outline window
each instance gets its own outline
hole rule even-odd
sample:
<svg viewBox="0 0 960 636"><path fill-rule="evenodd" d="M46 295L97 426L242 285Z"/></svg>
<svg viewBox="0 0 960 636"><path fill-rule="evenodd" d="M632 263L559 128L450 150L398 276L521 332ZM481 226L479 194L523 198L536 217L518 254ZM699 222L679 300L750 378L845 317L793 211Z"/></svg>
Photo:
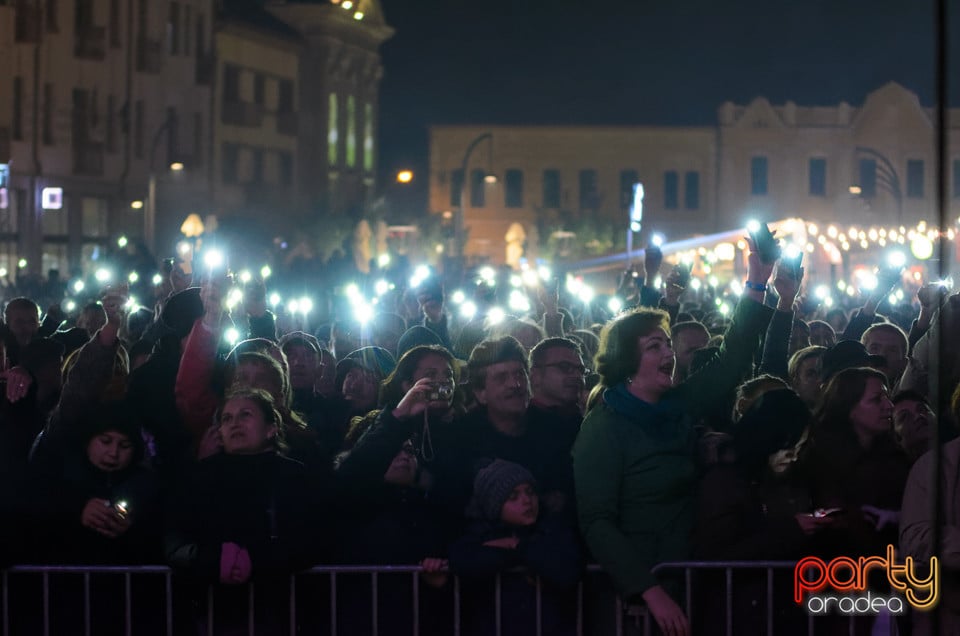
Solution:
<svg viewBox="0 0 960 636"><path fill-rule="evenodd" d="M293 81L288 79L280 79L278 89L278 104L277 109L279 113L291 113L295 111L294 106Z"/></svg>
<svg viewBox="0 0 960 636"><path fill-rule="evenodd" d="M822 197L826 196L826 159L822 158L811 158L809 161L809 195Z"/></svg>
<svg viewBox="0 0 960 636"><path fill-rule="evenodd" d="M104 141L105 143L105 148L107 152L116 152L116 134L115 97L108 94L106 106L106 117Z"/></svg>
<svg viewBox="0 0 960 636"><path fill-rule="evenodd" d="M485 207L485 171L481 169L475 169L471 172L470 195L470 205L473 207Z"/></svg>
<svg viewBox="0 0 960 636"><path fill-rule="evenodd" d="M543 191L542 196L543 202L542 204L544 208L553 209L561 208L561 188L560 171L555 169L548 169L543 171Z"/></svg>
<svg viewBox="0 0 960 636"><path fill-rule="evenodd" d="M768 162L766 157L753 157L751 160L751 195L764 195L768 194Z"/></svg>
<svg viewBox="0 0 960 636"><path fill-rule="evenodd" d="M364 133L363 164L365 172L373 172L374 166L374 137L373 106L370 102L364 104Z"/></svg>
<svg viewBox="0 0 960 636"><path fill-rule="evenodd" d="M67 271L68 264L67 259L67 243L60 241L56 242L44 241L42 248L41 263L42 271L48 271L51 269L57 269L62 272Z"/></svg>
<svg viewBox="0 0 960 636"><path fill-rule="evenodd" d="M12 122L11 125L12 129L11 133L14 140L23 140L23 78L19 76L13 77L13 88L12 92L13 102Z"/></svg>
<svg viewBox="0 0 960 636"><path fill-rule="evenodd" d="M240 71L239 67L232 65L225 65L224 70L223 102L227 103L236 103L240 101Z"/></svg>
<svg viewBox="0 0 960 636"><path fill-rule="evenodd" d="M252 172L250 181L253 183L259 184L264 182L264 153L262 149L254 149L252 156Z"/></svg>
<svg viewBox="0 0 960 636"><path fill-rule="evenodd" d="M639 180L638 172L634 170L623 170L620 174L620 207L625 210L629 209L633 202L633 187Z"/></svg>
<svg viewBox="0 0 960 636"><path fill-rule="evenodd" d="M867 198L873 198L876 194L876 171L877 165L875 160L871 159L861 159L859 163L859 178L860 196Z"/></svg>
<svg viewBox="0 0 960 636"><path fill-rule="evenodd" d="M347 97L347 128L346 151L346 163L348 168L354 168L356 165L357 137L356 122L356 98L351 95Z"/></svg>
<svg viewBox="0 0 960 636"><path fill-rule="evenodd" d="M137 30L138 40L143 41L147 38L148 31L149 17L148 0L138 0L137 25Z"/></svg>
<svg viewBox="0 0 960 636"><path fill-rule="evenodd" d="M180 44L180 9L179 2L171 1L169 7L169 14L167 28L168 51L170 55L175 55L179 54Z"/></svg>
<svg viewBox="0 0 960 636"><path fill-rule="evenodd" d="M194 115L194 121L193 134L194 132L192 163L198 167L203 165L203 149L204 145L203 128L203 113L197 111Z"/></svg>
<svg viewBox="0 0 960 636"><path fill-rule="evenodd" d="M54 145L54 95L52 83L44 83L44 93L42 123L42 143L45 145Z"/></svg>
<svg viewBox="0 0 960 636"><path fill-rule="evenodd" d="M599 206L597 183L597 175L596 170L590 169L584 169L579 172L579 184L580 188L579 195L579 199L580 209L588 210L596 210Z"/></svg>
<svg viewBox="0 0 960 636"><path fill-rule="evenodd" d="M924 194L924 161L913 159L907 161L907 196L911 198L923 198Z"/></svg>
<svg viewBox="0 0 960 636"><path fill-rule="evenodd" d="M339 160L338 141L338 101L336 93L330 93L328 101L328 163L332 166L336 166Z"/></svg>
<svg viewBox="0 0 960 636"><path fill-rule="evenodd" d="M122 48L121 29L120 0L110 0L109 9L109 30L110 46L113 48Z"/></svg>
<svg viewBox="0 0 960 636"><path fill-rule="evenodd" d="M235 144L229 143L224 143L222 147L222 181L227 184L235 184L238 180L238 167L239 149Z"/></svg>
<svg viewBox="0 0 960 636"><path fill-rule="evenodd" d="M261 106L265 106L265 91L266 77L262 74L257 73L254 77L254 103Z"/></svg>
<svg viewBox="0 0 960 636"><path fill-rule="evenodd" d="M688 210L695 210L699 209L699 193L700 187L699 172L693 171L688 171L685 174L684 208Z"/></svg>
<svg viewBox="0 0 960 636"><path fill-rule="evenodd" d="M196 30L195 47L196 57L200 58L204 56L206 52L205 41L205 18L202 13L197 13L196 22L195 32Z"/></svg>
<svg viewBox="0 0 960 636"><path fill-rule="evenodd" d="M953 198L960 198L960 160L956 159L952 161L953 184Z"/></svg>
<svg viewBox="0 0 960 636"><path fill-rule="evenodd" d="M192 9L189 5L184 7L183 47L183 54L188 57L191 53L191 42L192 20Z"/></svg>
<svg viewBox="0 0 960 636"><path fill-rule="evenodd" d="M49 33L58 33L58 0L46 0L45 5L45 11L46 31ZM77 9L80 10L80 6L87 3L82 0L77 0Z"/></svg>
<svg viewBox="0 0 960 636"><path fill-rule="evenodd" d="M293 157L292 153L286 152L280 152L279 157L280 183L283 185L291 185L293 181Z"/></svg>
<svg viewBox="0 0 960 636"><path fill-rule="evenodd" d="M104 199L90 198L84 198L80 200L81 206L82 236L91 238L108 237L108 216L107 203Z"/></svg>
<svg viewBox="0 0 960 636"><path fill-rule="evenodd" d="M76 0L75 5L74 31L77 35L81 35L86 31L94 26L94 20L93 13L94 9L92 0ZM50 21L51 15L48 11L47 17L48 23L48 31L57 31L55 22L52 29L50 27ZM53 19L56 20L56 16L52 15ZM52 1L47 4L55 4Z"/></svg>
<svg viewBox="0 0 960 636"><path fill-rule="evenodd" d="M65 202L64 208L53 210L43 210L41 214L41 227L43 236L63 236L67 235L68 202Z"/></svg>
<svg viewBox="0 0 960 636"><path fill-rule="evenodd" d="M679 209L679 180L677 171L666 171L664 174L664 209L671 210Z"/></svg>
<svg viewBox="0 0 960 636"><path fill-rule="evenodd" d="M134 117L134 136L133 140L134 150L134 154L137 159L142 159L144 154L144 131L145 125L144 100L138 100L135 102Z"/></svg>
<svg viewBox="0 0 960 636"><path fill-rule="evenodd" d="M523 171L519 169L507 169L505 173L505 204L507 208L519 208L523 207Z"/></svg>

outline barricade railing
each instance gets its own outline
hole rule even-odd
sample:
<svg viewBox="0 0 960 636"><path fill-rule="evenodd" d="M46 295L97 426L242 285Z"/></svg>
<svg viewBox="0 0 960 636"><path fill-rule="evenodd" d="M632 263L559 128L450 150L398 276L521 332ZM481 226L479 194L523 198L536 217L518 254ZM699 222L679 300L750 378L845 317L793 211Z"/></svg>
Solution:
<svg viewBox="0 0 960 636"><path fill-rule="evenodd" d="M661 563L654 568L654 573L665 576L682 574L683 604L687 615L696 626L698 620L710 620L709 633L730 636L737 634L783 634L788 626L796 634L797 621L805 622L807 636L817 634L817 628L826 625L830 633L834 634L846 624L846 630L852 636L866 632L875 635L896 636L900 633L897 617L889 614L875 616L845 616L837 614L818 616L804 610L793 601L795 561L688 561ZM762 624L758 624L749 611L742 611L744 601L754 607L759 605L757 591L763 598ZM652 619L650 614L644 614L644 634L652 634ZM740 599L736 588L735 572L739 572ZM722 591L722 607L717 608L717 595ZM718 589L717 574L722 574L722 590ZM724 622L719 630L716 621L721 617ZM744 576L748 578L745 585Z"/></svg>
<svg viewBox="0 0 960 636"><path fill-rule="evenodd" d="M285 617L281 621L276 604L265 613L258 609L258 598L267 586L259 581L235 586L193 585L166 566L49 566L21 565L2 571L2 635L7 636L29 633L50 636L64 633L97 636L106 630L115 634L171 636L185 632L184 625L193 633L218 634L222 633L271 634L368 634L378 636L390 616L381 613L386 600L396 608L398 585L383 586L401 579L407 581L409 629L403 631L412 635L435 633L460 635L465 621L493 615L489 634L501 636L507 615L516 618L504 593L505 584L526 580L528 574L516 569L493 578L489 611L474 608L471 616L463 587L473 585L456 576L436 595L447 597L449 623L440 628L425 629L422 612L424 571L418 566L320 566L282 578L287 586L281 595L275 578L267 591L275 598L285 597ZM599 566L588 566L585 578L567 594L574 602L567 633L594 634L584 615L584 589L601 571ZM544 587L537 576L530 587L533 600L528 634L545 634ZM137 608L134 586L152 578L158 582L150 590L155 607L146 612ZM604 622L615 626L616 634L622 634L622 603L611 593L608 599L613 610ZM107 609L92 589L96 581L116 579ZM80 607L74 610L64 609L64 595ZM97 626L98 613L106 611L111 615ZM350 585L359 577L368 579L369 585ZM228 627L224 624L223 611L232 609ZM178 595L181 587L190 587L192 595ZM226 602L217 596L226 589L230 594ZM397 633L396 624L390 623L390 633ZM467 591L477 600L477 589ZM237 630L240 613L243 625ZM202 595L202 608L196 604ZM122 586L120 597L114 596Z"/></svg>
<svg viewBox="0 0 960 636"><path fill-rule="evenodd" d="M599 566L591 565L577 587L560 595L536 578L527 585L528 574L517 570L495 576L491 589L479 589L474 580L453 577L447 586L437 589L424 586L424 571L418 566L320 566L292 575L235 586L196 585L165 566L24 566L14 566L2 572L2 635L28 633L49 636L63 633L97 636L104 634L173 636L180 633L231 634L366 634L378 636L387 624L389 631L416 635L437 633L461 635L466 619L472 633L477 633L478 621L491 620L481 632L501 636L506 622L515 628L518 620L528 620L525 635L555 632L559 619L566 633L629 636L658 634L654 620L642 606L625 604L615 593ZM664 562L653 570L665 580L673 580L696 634L780 634L805 623L809 636L831 620L830 633L836 633L837 621L848 621L850 634L861 633L864 619L811 616L793 602L792 575L795 562L776 561ZM890 617L879 634L898 635L895 617ZM93 588L108 580L113 584L106 590ZM65 607L65 599L81 606L79 610ZM517 606L530 611L531 616L518 616ZM145 609L141 596L147 596L152 606ZM517 600L517 589L530 601ZM438 628L437 619L450 621Z"/></svg>

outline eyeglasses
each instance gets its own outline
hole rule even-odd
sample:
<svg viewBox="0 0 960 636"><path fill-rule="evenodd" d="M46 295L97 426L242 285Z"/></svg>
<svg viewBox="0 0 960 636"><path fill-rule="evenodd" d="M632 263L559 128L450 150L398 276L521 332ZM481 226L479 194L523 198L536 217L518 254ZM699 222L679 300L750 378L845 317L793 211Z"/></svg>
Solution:
<svg viewBox="0 0 960 636"><path fill-rule="evenodd" d="M588 369L582 365L575 364L565 361L560 362L549 363L538 366L549 368L556 368L561 373L565 375L574 374L584 376L590 373Z"/></svg>

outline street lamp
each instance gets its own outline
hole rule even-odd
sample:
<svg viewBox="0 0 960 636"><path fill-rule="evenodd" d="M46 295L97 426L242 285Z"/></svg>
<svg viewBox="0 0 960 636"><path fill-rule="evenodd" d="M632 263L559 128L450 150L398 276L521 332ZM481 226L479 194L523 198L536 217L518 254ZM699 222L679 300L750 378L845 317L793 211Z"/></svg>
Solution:
<svg viewBox="0 0 960 636"><path fill-rule="evenodd" d="M454 235L454 257L463 260L465 248L464 223L465 204L464 199L468 175L469 158L475 148L485 140L491 141L491 157L492 155L492 133L487 132L480 135L469 144L464 155L461 166L461 179L458 197L458 205L455 218ZM496 183L496 176L488 173L484 178L484 183Z"/></svg>
<svg viewBox="0 0 960 636"><path fill-rule="evenodd" d="M855 150L857 154L866 156L876 161L876 180L894 199L897 205L898 223L902 223L903 211L903 199L899 176L894 166L887 157L875 149L867 147L858 146ZM854 195L863 196L862 184L850 186L849 192Z"/></svg>
<svg viewBox="0 0 960 636"><path fill-rule="evenodd" d="M164 121L156 131L152 140L150 154L147 203L144 224L144 236L146 247L152 255L155 251L156 203L156 186L155 159L156 151L164 133L177 125L177 118L174 111L170 111ZM172 172L180 172L185 168L181 162L174 162L169 167Z"/></svg>

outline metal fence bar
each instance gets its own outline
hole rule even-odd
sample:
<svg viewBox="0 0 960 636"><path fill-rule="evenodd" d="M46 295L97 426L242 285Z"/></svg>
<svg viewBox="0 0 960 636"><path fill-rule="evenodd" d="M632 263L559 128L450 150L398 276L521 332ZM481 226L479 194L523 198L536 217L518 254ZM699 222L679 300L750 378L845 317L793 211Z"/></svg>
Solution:
<svg viewBox="0 0 960 636"><path fill-rule="evenodd" d="M3 636L9 636L9 605L8 588L9 584L8 579L8 574L5 570L2 575L2 596L3 618Z"/></svg>
<svg viewBox="0 0 960 636"><path fill-rule="evenodd" d="M460 636L461 627L460 596L460 582L459 577L454 577L454 636Z"/></svg>
<svg viewBox="0 0 960 636"><path fill-rule="evenodd" d="M622 636L624 628L623 623L624 606L621 599L618 595L615 601L615 632L617 636Z"/></svg>
<svg viewBox="0 0 960 636"><path fill-rule="evenodd" d="M412 575L412 586L413 620L413 636L419 636L420 631L419 622L420 611L419 588L419 572L414 572Z"/></svg>
<svg viewBox="0 0 960 636"><path fill-rule="evenodd" d="M124 573L124 587L125 621L125 629L126 636L132 636L132 605L131 572Z"/></svg>
<svg viewBox="0 0 960 636"><path fill-rule="evenodd" d="M49 598L49 574L45 571L42 576L43 586L43 630L44 636L49 636L50 632Z"/></svg>
<svg viewBox="0 0 960 636"><path fill-rule="evenodd" d="M337 636L338 632L337 627L337 576L336 572L330 572L330 610L331 616L330 620L331 624L331 636Z"/></svg>
<svg viewBox="0 0 960 636"><path fill-rule="evenodd" d="M208 611L207 622L208 636L214 636L214 590L213 585L208 585L208 599L207 607Z"/></svg>
<svg viewBox="0 0 960 636"><path fill-rule="evenodd" d="M768 636L773 636L774 634L773 618L774 598L774 582L773 580L774 572L773 568L767 568L767 632Z"/></svg>
<svg viewBox="0 0 960 636"><path fill-rule="evenodd" d="M296 636L297 629L296 628L297 619L296 604L296 577L291 574L290 581L289 601L290 636Z"/></svg>
<svg viewBox="0 0 960 636"><path fill-rule="evenodd" d="M495 636L502 636L501 627L502 618L501 597L501 575L499 572L495 578Z"/></svg>
<svg viewBox="0 0 960 636"><path fill-rule="evenodd" d="M378 636L378 574L375 572L371 574L371 600L372 606L371 610L372 622L372 632L373 636Z"/></svg>
<svg viewBox="0 0 960 636"><path fill-rule="evenodd" d="M91 611L90 604L91 606L90 591L90 573L88 572L83 574L84 592L84 632L85 636L91 636L91 617L90 615Z"/></svg>
<svg viewBox="0 0 960 636"><path fill-rule="evenodd" d="M576 603L577 607L576 618L576 636L583 636L583 581L577 583Z"/></svg>
<svg viewBox="0 0 960 636"><path fill-rule="evenodd" d="M535 580L536 586L535 590L536 596L536 636L542 636L542 596L541 579L538 575Z"/></svg>
<svg viewBox="0 0 960 636"><path fill-rule="evenodd" d="M256 629L255 628L255 592L254 585L252 582L248 584L248 636L255 636Z"/></svg>
<svg viewBox="0 0 960 636"><path fill-rule="evenodd" d="M732 568L726 568L725 571L726 617L726 632L727 636L733 636L733 589L732 584L733 572Z"/></svg>
<svg viewBox="0 0 960 636"><path fill-rule="evenodd" d="M169 571L164 574L165 580L166 608L166 616L167 636L173 636L173 602L172 579L172 573Z"/></svg>

